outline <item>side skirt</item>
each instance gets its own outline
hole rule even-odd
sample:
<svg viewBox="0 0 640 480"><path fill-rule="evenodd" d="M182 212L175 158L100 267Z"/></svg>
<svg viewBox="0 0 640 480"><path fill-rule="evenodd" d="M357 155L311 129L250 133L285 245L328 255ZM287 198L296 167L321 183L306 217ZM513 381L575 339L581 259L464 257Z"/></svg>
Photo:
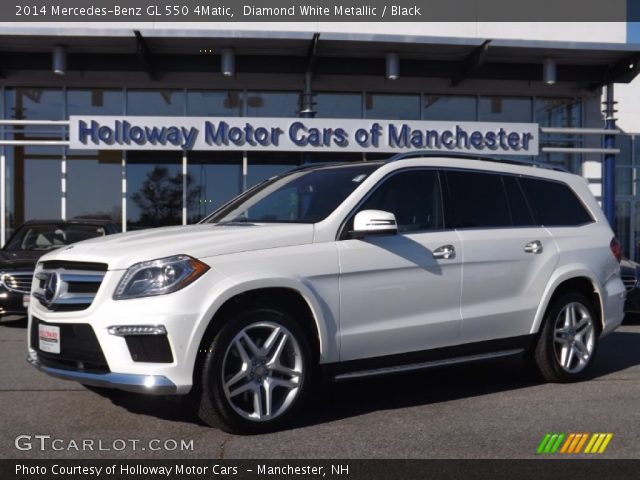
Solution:
<svg viewBox="0 0 640 480"><path fill-rule="evenodd" d="M384 375L395 374L485 360L507 357L522 354L533 345L536 335L527 335L517 337L473 343L416 352L340 362L322 365L324 378L340 381Z"/></svg>

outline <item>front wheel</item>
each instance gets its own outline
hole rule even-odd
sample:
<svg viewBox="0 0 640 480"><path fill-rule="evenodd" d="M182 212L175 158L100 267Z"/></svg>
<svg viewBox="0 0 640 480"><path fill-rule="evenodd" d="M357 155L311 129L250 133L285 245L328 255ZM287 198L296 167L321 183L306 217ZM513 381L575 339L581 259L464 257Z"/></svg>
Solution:
<svg viewBox="0 0 640 480"><path fill-rule="evenodd" d="M286 425L300 405L311 381L311 350L303 330L286 312L269 308L255 308L227 320L215 337L210 347L207 351L199 390L198 415L206 423L232 433L260 433L280 429Z"/></svg>
<svg viewBox="0 0 640 480"><path fill-rule="evenodd" d="M538 340L534 353L535 364L545 380L552 382L569 382L579 380L585 377L593 364L598 344L599 331L597 321L597 316L592 304L584 295L577 293L568 293L557 298L550 307L544 320L544 326Z"/></svg>

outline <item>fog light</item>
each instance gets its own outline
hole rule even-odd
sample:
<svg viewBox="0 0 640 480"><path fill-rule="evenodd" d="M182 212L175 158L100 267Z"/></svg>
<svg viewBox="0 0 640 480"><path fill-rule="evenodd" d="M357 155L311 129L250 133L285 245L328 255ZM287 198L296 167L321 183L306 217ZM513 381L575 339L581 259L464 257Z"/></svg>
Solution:
<svg viewBox="0 0 640 480"><path fill-rule="evenodd" d="M151 376L147 376L145 379L144 384L146 388L151 388L155 386L156 380L155 382L155 377Z"/></svg>
<svg viewBox="0 0 640 480"><path fill-rule="evenodd" d="M136 326L114 326L108 327L108 332L112 335L121 336L144 335L166 335L167 332L165 327L161 325L148 326L142 325Z"/></svg>

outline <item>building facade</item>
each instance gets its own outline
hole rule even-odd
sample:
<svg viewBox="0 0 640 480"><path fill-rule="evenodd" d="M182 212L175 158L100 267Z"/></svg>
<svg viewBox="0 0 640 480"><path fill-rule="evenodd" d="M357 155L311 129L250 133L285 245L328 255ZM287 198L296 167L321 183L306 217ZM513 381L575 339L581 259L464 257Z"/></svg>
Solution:
<svg viewBox="0 0 640 480"><path fill-rule="evenodd" d="M0 24L0 72L3 155L0 169L1 237L3 244L15 228L27 219L109 216L124 230L193 223L254 184L308 161L360 161L388 156L376 152L338 153L275 151L189 151L70 149L67 120L74 115L235 118L239 117L332 118L338 127L342 119L414 120L531 123L560 130L540 134L541 153L529 161L551 163L585 176L597 197L601 195L602 136L568 129L602 129L602 87L608 83L626 83L634 77L637 46L628 41L625 24L524 24L362 24L356 34L346 24L192 24L43 25ZM640 221L635 221L635 161L640 167L640 145L633 136L619 136L617 228L628 256L637 257L636 242ZM398 79L390 79L388 53L399 56ZM232 72L224 72L223 50L232 51ZM62 71L55 72L55 47L62 47ZM544 62L553 60L553 79L545 78Z"/></svg>

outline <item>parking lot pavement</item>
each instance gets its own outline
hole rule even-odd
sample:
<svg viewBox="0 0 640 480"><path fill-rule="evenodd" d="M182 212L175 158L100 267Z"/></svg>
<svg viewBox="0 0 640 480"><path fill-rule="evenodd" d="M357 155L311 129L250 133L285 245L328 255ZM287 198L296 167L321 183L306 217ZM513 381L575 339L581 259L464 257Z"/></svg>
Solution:
<svg viewBox="0 0 640 480"><path fill-rule="evenodd" d="M76 383L53 379L35 370L26 363L26 320L3 320L0 324L0 458L407 458L525 458L535 456L536 447L546 432L612 432L614 436L602 458L640 458L640 325L626 325L601 342L594 378L589 381L565 385L540 383L524 370L517 358L329 386L321 388L309 402L298 425L289 430L267 435L240 437L203 426L178 400L88 389ZM93 441L93 449L78 452L74 447L84 440ZM51 439L44 439L46 450L41 452L36 435L48 435ZM31 436L21 440L21 448L32 446L32 450L18 450L15 445L18 435ZM182 440L188 449L192 440L193 449L186 451L176 447ZM60 451L50 450L53 439L59 440L55 445ZM170 450L150 451L164 445Z"/></svg>

